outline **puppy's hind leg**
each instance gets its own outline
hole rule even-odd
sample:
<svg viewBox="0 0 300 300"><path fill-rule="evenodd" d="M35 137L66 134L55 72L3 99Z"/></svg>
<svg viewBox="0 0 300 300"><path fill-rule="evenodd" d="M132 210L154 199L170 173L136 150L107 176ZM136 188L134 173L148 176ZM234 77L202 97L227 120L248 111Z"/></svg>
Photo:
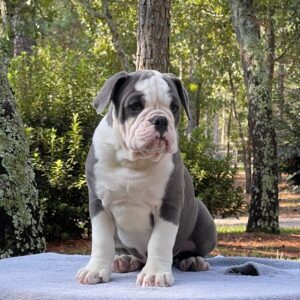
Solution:
<svg viewBox="0 0 300 300"><path fill-rule="evenodd" d="M113 272L122 273L133 272L142 269L142 268L144 265L143 263L134 256L132 255L123 254L121 255L117 255L115 256L114 261L112 265L112 270Z"/></svg>
<svg viewBox="0 0 300 300"><path fill-rule="evenodd" d="M189 242L193 244L191 251L179 253L174 260L174 265L182 271L202 271L209 270L210 267L208 262L203 259L214 249L217 243L217 233L215 224L213 219L209 212L205 206L200 200L196 200L198 207L198 212L197 221L194 228L192 235Z"/></svg>
<svg viewBox="0 0 300 300"><path fill-rule="evenodd" d="M175 266L180 270L184 272L189 271L196 272L201 271L205 271L210 269L210 266L208 262L204 260L201 256L195 256L195 254L191 253L185 258L175 258L174 263ZM182 253L185 254L189 254L187 253Z"/></svg>

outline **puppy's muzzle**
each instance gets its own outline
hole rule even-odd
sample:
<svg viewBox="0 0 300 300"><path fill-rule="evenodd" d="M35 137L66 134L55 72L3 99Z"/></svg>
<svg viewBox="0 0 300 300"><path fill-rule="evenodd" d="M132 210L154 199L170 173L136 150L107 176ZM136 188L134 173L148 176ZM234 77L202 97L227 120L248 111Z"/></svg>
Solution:
<svg viewBox="0 0 300 300"><path fill-rule="evenodd" d="M162 137L165 132L167 131L168 127L168 121L166 117L162 116L153 116L150 120L149 119L150 123L154 125L156 131L160 133L160 137Z"/></svg>

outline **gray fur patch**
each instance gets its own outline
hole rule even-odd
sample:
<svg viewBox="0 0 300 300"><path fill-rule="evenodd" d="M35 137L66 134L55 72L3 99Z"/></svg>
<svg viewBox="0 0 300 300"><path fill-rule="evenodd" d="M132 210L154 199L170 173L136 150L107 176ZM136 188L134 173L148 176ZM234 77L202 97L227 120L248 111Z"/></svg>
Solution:
<svg viewBox="0 0 300 300"><path fill-rule="evenodd" d="M180 217L180 213L183 206L184 196L184 192L183 169L183 164L180 157L180 153L178 152L173 155L174 169L169 179L162 202L162 205L160 211L160 217L166 221L172 222L173 224L178 225Z"/></svg>
<svg viewBox="0 0 300 300"><path fill-rule="evenodd" d="M85 172L87 181L89 198L89 209L90 217L91 219L100 212L103 208L102 201L97 197L95 189L95 181L94 166L97 162L97 159L95 158L94 145L92 144L89 151L86 162L85 167Z"/></svg>
<svg viewBox="0 0 300 300"><path fill-rule="evenodd" d="M181 102L182 106L184 109L188 118L189 119L190 119L189 108L189 99L188 94L186 90L183 86L181 82L175 75L171 74L164 74L164 79L167 83L168 84L171 91L176 91Z"/></svg>
<svg viewBox="0 0 300 300"><path fill-rule="evenodd" d="M108 113L107 111L106 118L107 123L111 128L113 124L113 107L111 104L109 107Z"/></svg>

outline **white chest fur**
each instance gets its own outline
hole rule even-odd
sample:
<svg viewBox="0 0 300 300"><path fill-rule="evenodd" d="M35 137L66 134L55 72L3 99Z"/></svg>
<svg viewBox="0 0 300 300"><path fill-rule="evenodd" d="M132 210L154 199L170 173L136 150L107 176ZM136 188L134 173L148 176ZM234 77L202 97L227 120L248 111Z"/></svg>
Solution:
<svg viewBox="0 0 300 300"><path fill-rule="evenodd" d="M95 132L93 141L97 162L94 167L97 197L102 200L103 207L113 215L118 232L119 237L124 245L128 247L135 248L139 253L144 255L147 250L147 245L152 232L151 215L155 219L158 215L169 177L174 167L171 154L166 154L157 162L142 161L132 162L116 159L121 156L117 152L124 151L115 139L111 128L103 119Z"/></svg>

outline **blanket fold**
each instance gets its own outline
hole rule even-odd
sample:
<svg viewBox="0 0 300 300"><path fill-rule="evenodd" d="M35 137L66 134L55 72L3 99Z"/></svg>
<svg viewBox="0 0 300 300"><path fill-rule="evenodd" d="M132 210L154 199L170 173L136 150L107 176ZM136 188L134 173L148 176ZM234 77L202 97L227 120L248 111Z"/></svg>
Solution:
<svg viewBox="0 0 300 300"><path fill-rule="evenodd" d="M143 288L135 286L137 272L122 274L113 273L111 282L105 284L89 285L81 285L76 282L75 275L78 269L88 262L89 257L80 255L64 255L52 253L31 255L0 260L0 300L63 300L108 299L112 300L133 299L204 299L208 300L261 299L300 299L300 263L287 260L278 260L249 257L216 257L207 259L211 265L211 270L203 272L182 272L174 268L175 283L173 287L167 288L161 288L155 287Z"/></svg>

